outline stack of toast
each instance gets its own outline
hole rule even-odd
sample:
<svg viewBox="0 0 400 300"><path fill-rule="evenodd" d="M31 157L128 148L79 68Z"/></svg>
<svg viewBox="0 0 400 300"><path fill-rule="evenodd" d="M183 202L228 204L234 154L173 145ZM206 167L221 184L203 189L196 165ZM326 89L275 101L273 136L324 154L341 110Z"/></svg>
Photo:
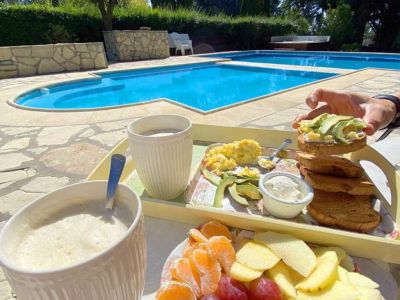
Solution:
<svg viewBox="0 0 400 300"><path fill-rule="evenodd" d="M314 188L314 199L307 208L310 215L319 223L326 226L339 228L361 232L369 232L379 225L381 218L379 214L371 207L371 202L375 187L372 182L365 178L363 169L344 157L332 155L315 155L308 153L301 152L297 154L300 170L305 179Z"/></svg>

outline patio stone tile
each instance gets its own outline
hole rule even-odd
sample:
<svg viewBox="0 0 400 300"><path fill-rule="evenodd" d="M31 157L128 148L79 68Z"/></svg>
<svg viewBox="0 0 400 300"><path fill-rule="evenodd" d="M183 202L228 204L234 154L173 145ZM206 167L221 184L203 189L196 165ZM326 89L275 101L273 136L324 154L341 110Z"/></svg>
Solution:
<svg viewBox="0 0 400 300"><path fill-rule="evenodd" d="M80 134L79 137L84 138L90 137L94 135L97 132L91 128L89 128L87 129Z"/></svg>
<svg viewBox="0 0 400 300"><path fill-rule="evenodd" d="M80 126L70 126L52 127L44 128L38 135L36 139L38 146L61 145L66 144L72 136L76 134L82 130L88 128L85 124Z"/></svg>
<svg viewBox="0 0 400 300"><path fill-rule="evenodd" d="M7 280L6 279L3 271L1 267L0 269L0 282Z"/></svg>
<svg viewBox="0 0 400 300"><path fill-rule="evenodd" d="M129 119L125 120L122 120L113 122L97 123L96 125L101 129L104 131L109 131L124 128L128 127L126 126L132 121Z"/></svg>
<svg viewBox="0 0 400 300"><path fill-rule="evenodd" d="M64 186L68 184L69 182L69 178L67 177L59 177L48 176L44 177L37 177L32 180L27 184L20 188L21 191L27 192L42 193L46 193L55 190Z"/></svg>
<svg viewBox="0 0 400 300"><path fill-rule="evenodd" d="M25 168L27 169L19 170L4 172L0 172L0 184L11 182L11 183L31 177L35 175L37 171L35 169L31 168Z"/></svg>
<svg viewBox="0 0 400 300"><path fill-rule="evenodd" d="M2 191L6 189L6 188L10 186L15 182L7 182L5 183L1 183L0 186L0 191Z"/></svg>
<svg viewBox="0 0 400 300"><path fill-rule="evenodd" d="M2 128L1 131L6 134L9 135L13 136L18 135L29 132L35 131L39 129L41 127L4 127L6 128Z"/></svg>
<svg viewBox="0 0 400 300"><path fill-rule="evenodd" d="M309 110L295 107L284 110L280 111L279 113L275 113L267 115L253 121L247 122L244 125L247 127L271 128L282 130L292 130L291 123L296 115L304 113Z"/></svg>
<svg viewBox="0 0 400 300"><path fill-rule="evenodd" d="M107 153L108 151L98 146L87 143L75 143L68 146L50 150L45 153L40 159L46 166L59 172L70 174L74 176L77 176L82 179L86 177L90 172Z"/></svg>
<svg viewBox="0 0 400 300"><path fill-rule="evenodd" d="M124 130L106 132L95 135L89 138L93 140L97 141L104 145L111 147L118 143L119 142L123 139L127 137L127 129L122 129Z"/></svg>
<svg viewBox="0 0 400 300"><path fill-rule="evenodd" d="M13 295L10 287L7 281L1 281L0 284L0 295L2 300L7 300L16 299Z"/></svg>
<svg viewBox="0 0 400 300"><path fill-rule="evenodd" d="M40 154L44 152L49 148L47 147L34 147L36 148L32 148L26 149L26 151L36 154Z"/></svg>
<svg viewBox="0 0 400 300"><path fill-rule="evenodd" d="M5 221L9 219L13 215L24 206L44 194L42 193L28 193L18 190L5 195L0 197L0 221Z"/></svg>
<svg viewBox="0 0 400 300"><path fill-rule="evenodd" d="M27 156L21 153L12 153L8 154L3 154L1 155L0 164L0 171L10 170L16 168L20 167L23 164L29 161L33 160L33 158Z"/></svg>
<svg viewBox="0 0 400 300"><path fill-rule="evenodd" d="M15 151L24 149L29 146L30 140L29 136L24 138L16 139L12 140L1 147L0 148L0 153L12 152Z"/></svg>

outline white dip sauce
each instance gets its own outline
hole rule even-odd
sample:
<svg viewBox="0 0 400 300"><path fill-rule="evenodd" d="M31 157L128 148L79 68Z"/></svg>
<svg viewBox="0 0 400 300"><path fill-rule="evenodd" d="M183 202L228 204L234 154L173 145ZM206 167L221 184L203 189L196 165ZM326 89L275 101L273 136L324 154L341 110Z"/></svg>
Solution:
<svg viewBox="0 0 400 300"><path fill-rule="evenodd" d="M265 189L274 196L278 198L283 201L291 203L296 202L304 198L305 195L301 192L298 184L292 179L286 176L275 176L268 180L264 183Z"/></svg>
<svg viewBox="0 0 400 300"><path fill-rule="evenodd" d="M132 220L129 210L115 205L113 211L105 210L103 201L85 201L85 202L73 205L53 214L46 218L40 221L32 227L28 225L21 232L21 238L17 244L13 252L12 259L16 265L33 270L56 269L68 266L88 259L108 248L113 243L125 234Z"/></svg>

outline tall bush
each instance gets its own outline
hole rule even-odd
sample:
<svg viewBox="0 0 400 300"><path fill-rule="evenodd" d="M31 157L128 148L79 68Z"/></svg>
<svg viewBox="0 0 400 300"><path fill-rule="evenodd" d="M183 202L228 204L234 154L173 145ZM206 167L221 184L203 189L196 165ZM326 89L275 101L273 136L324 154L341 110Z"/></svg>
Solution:
<svg viewBox="0 0 400 300"><path fill-rule="evenodd" d="M339 49L341 48L343 44L352 43L355 38L355 29L353 25L353 20L352 11L350 5L344 3L340 3L335 9L332 8L328 9L322 23L322 28L320 33L324 35L331 35L331 42L334 48Z"/></svg>
<svg viewBox="0 0 400 300"><path fill-rule="evenodd" d="M114 12L113 28L122 30L137 29L142 26L147 26L157 30L164 30L188 33L193 40L195 45L199 43L207 43L219 50L224 50L264 48L272 35L281 35L294 34L300 31L300 27L290 20L279 17L240 17L234 18L223 15L210 16L200 11L180 8L174 10L166 9L151 9L143 6L123 7L116 6ZM64 0L63 5L57 8L34 5L18 6L0 5L0 46L30 44L41 44L53 42L62 42L56 39L61 38L63 43L70 34L71 41L102 41L102 22L100 14L95 4L88 4L84 7L75 7L67 2L80 0ZM52 35L51 33L54 29L58 30Z"/></svg>

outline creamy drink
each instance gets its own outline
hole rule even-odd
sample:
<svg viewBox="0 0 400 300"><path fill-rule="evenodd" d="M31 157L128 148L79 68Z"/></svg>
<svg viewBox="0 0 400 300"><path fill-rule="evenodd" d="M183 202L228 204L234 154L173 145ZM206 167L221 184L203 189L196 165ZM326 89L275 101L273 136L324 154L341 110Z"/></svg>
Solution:
<svg viewBox="0 0 400 300"><path fill-rule="evenodd" d="M177 133L182 130L176 129L170 128L172 129L163 129L153 130L147 131L142 133L142 135L146 136L159 137L164 136L168 136L173 135Z"/></svg>
<svg viewBox="0 0 400 300"><path fill-rule="evenodd" d="M132 216L130 211L119 205L115 205L112 211L105 209L103 201L92 201L79 202L55 212L36 222L31 226L26 226L21 232L21 237L15 244L15 250L10 258L15 264L26 269L37 270L59 269L74 264L84 261L108 248L125 234L132 221Z"/></svg>
<svg viewBox="0 0 400 300"><path fill-rule="evenodd" d="M167 200L173 199L182 193L187 186L189 179L191 167L193 138L192 137L192 125L190 119L175 115L157 115L142 118L134 121L128 125L128 136L130 149L137 173L148 195L153 198Z"/></svg>

